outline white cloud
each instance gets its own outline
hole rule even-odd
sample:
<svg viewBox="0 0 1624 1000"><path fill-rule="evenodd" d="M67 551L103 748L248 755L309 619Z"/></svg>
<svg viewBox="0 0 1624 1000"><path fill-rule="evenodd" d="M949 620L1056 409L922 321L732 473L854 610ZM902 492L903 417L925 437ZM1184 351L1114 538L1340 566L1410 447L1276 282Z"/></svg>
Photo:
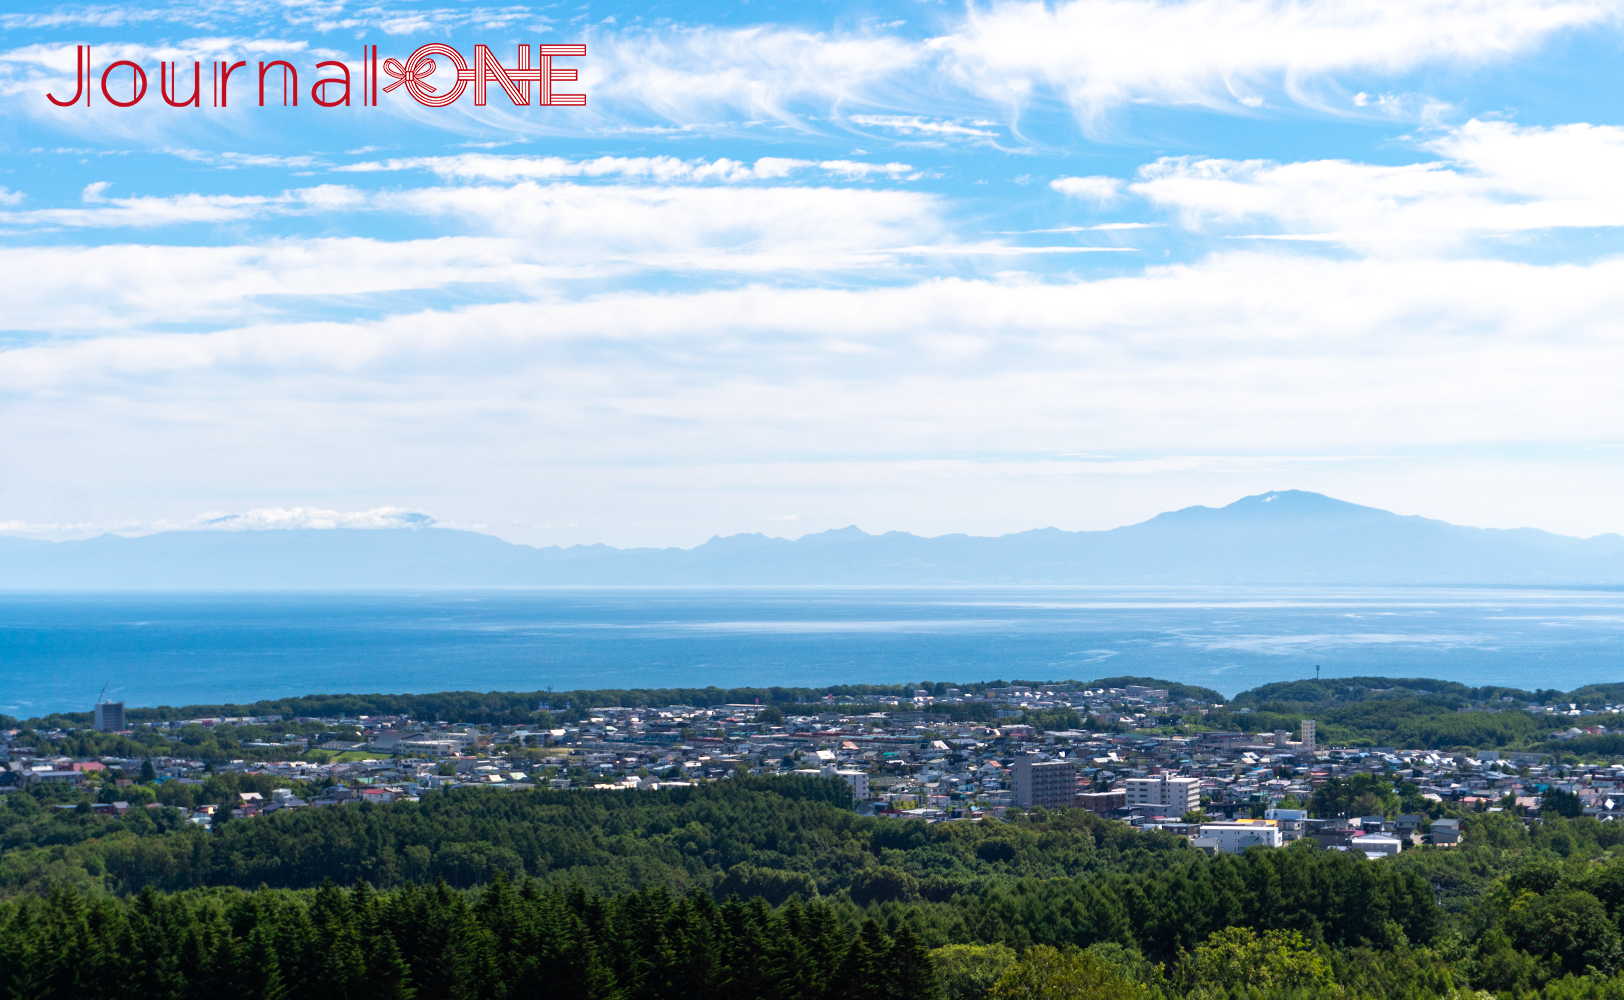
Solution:
<svg viewBox="0 0 1624 1000"><path fill-rule="evenodd" d="M221 247L126 244L0 248L0 269L13 276L6 309L0 316L0 329L85 333L98 330L170 329L182 325L253 322L277 314L272 303L303 299L321 300L478 284L540 293L550 281L578 274L575 263L557 260L556 250L527 241L487 237L448 237L390 242L356 237L312 240L290 239Z"/></svg>
<svg viewBox="0 0 1624 1000"><path fill-rule="evenodd" d="M1482 262L1341 262L1258 254L1231 254L1198 266L1157 269L1140 276L1065 283L945 280L867 291L748 289L684 295L614 293L574 302L513 303L360 322L263 325L200 335L111 336L0 352L0 388L28 399L83 399L90 420L104 398L124 400L123 427L154 419L191 397L241 400L219 417L246 434L263 405L297 442L333 426L364 426L417 443L420 432L506 451L525 438L549 454L603 459L825 453L832 448L863 454L997 453L1015 439L1034 452L1152 448L1231 448L1237 439L1277 453L1418 447L1428 443L1609 440L1624 418L1613 375L1624 363L1624 260L1565 268Z"/></svg>
<svg viewBox="0 0 1624 1000"><path fill-rule="evenodd" d="M97 7L83 7L76 10L64 9L47 14L35 13L24 14L12 13L0 15L0 28L10 31L72 27L115 27L147 20L155 20L164 16L158 11L142 11L131 7L108 4Z"/></svg>
<svg viewBox="0 0 1624 1000"><path fill-rule="evenodd" d="M1017 235L1059 233L1103 232L1124 231L1158 228L1164 228L1166 224L1158 223L1125 222L1123 223L1105 223L1088 226L1065 226L1026 230L999 231L998 235Z"/></svg>
<svg viewBox="0 0 1624 1000"><path fill-rule="evenodd" d="M784 186L731 188L701 186L541 184L526 182L505 186L430 187L369 193L333 184L292 190L276 195L180 195L164 197L105 198L105 182L86 188L86 207L0 211L0 226L81 228L152 227L361 211L412 215L454 232L496 236L516 242L516 262L536 275L598 275L646 268L754 271L851 269L895 260L899 252L969 251L948 238L935 195L888 189ZM889 169L871 164L824 160L822 168L859 177ZM147 260L101 261L110 270L149 270ZM36 265L23 258L24 272L52 266L62 255L49 251ZM194 293L199 302L219 301L206 289ZM776 164L760 160L755 169L771 174ZM228 250L218 256L228 264L239 255ZM319 281L302 287L329 288L331 282ZM283 291L297 295L300 285L288 284Z"/></svg>
<svg viewBox="0 0 1624 1000"><path fill-rule="evenodd" d="M1395 166L1324 160L1291 163L1167 157L1143 168L1130 191L1176 213L1192 228L1249 224L1266 235L1335 241L1373 252L1415 252L1450 247L1465 238L1485 234L1559 228L1624 226L1624 192L1615 179L1624 174L1624 127L1577 124L1543 128L1474 120L1422 145L1446 159Z"/></svg>
<svg viewBox="0 0 1624 1000"><path fill-rule="evenodd" d="M268 507L252 509L242 513L207 512L194 518L187 527L198 530L240 530L303 529L370 529L425 528L436 524L435 518L425 512L397 507L381 507L368 510L343 512L310 507Z"/></svg>
<svg viewBox="0 0 1624 1000"><path fill-rule="evenodd" d="M660 269L828 274L941 254L959 255L1042 252L989 242L961 245L950 236L937 197L916 192L818 187L725 188L604 185L521 185L412 189L364 195L346 188L327 204L414 217L421 227L475 234L390 241L361 238L283 239L217 247L127 243L98 246L0 247L0 265L10 277L6 311L0 314L0 329L47 331L170 328L180 324L264 321L285 309L393 292L469 287L477 297L556 296L561 282ZM111 199L80 208L0 213L0 221L111 226L159 225L312 213L315 200L297 192L280 196L185 196L162 199Z"/></svg>
<svg viewBox="0 0 1624 1000"><path fill-rule="evenodd" d="M96 531L96 526L89 524L35 523L19 520L0 521L0 534L40 538L70 535L80 535Z"/></svg>
<svg viewBox="0 0 1624 1000"><path fill-rule="evenodd" d="M828 173L852 179L881 176L896 180L908 180L917 179L921 175L909 165L895 162L882 164L844 160L827 160L816 163L816 167Z"/></svg>
<svg viewBox="0 0 1624 1000"><path fill-rule="evenodd" d="M275 496L342 483L366 496L342 510L367 510L387 501L463 523L508 523L539 503L548 522L597 524L580 540L625 539L626 524L653 517L650 542L759 518L764 504L819 525L878 489L895 491L896 527L919 527L906 510L1004 501L1022 514L984 522L1025 528L1084 480L1170 477L1201 491L1223 478L1237 496L1271 469L1292 471L1291 483L1332 484L1305 455L1360 466L1405 460L1420 474L1448 456L1583 449L1591 458L1551 462L1538 495L1613 481L1624 400L1616 385L1624 354L1624 259L1561 267L1469 260L1331 260L1271 253L1231 253L1199 263L1097 281L937 280L865 290L758 286L688 293L606 292L572 300L547 298L345 321L248 323L207 333L106 333L0 350L1 450L14 496L46 498L77 488L95 496L96 509L68 516L12 507L7 517L28 523L128 519L130 497L208 496L222 483ZM1510 474L1513 458L1476 462L1474 483ZM1591 523L1609 523L1597 503L1575 505ZM737 520L717 510L720 496L739 501ZM1048 497L1040 508L1021 505L1023 488Z"/></svg>
<svg viewBox="0 0 1624 1000"><path fill-rule="evenodd" d="M916 42L882 34L837 36L764 27L733 29L701 27L594 34L586 40L593 57L582 69L582 81L600 104L617 109L645 108L671 121L689 122L719 110L800 123L796 109L808 101L838 104L848 99L863 100L871 90L893 86L898 75L918 68L928 55Z"/></svg>
<svg viewBox="0 0 1624 1000"><path fill-rule="evenodd" d="M888 248L947 242L936 197L919 192L819 187L717 188L709 187L547 184L522 183L507 187L426 188L377 195L379 209L446 220L503 236L534 240L563 262L596 269L651 268L757 271L800 269L815 271L860 267L894 259Z"/></svg>
<svg viewBox="0 0 1624 1000"><path fill-rule="evenodd" d="M891 248L893 253L945 257L980 255L1013 257L1049 254L1103 253L1134 252L1134 248L1065 245L1049 246L1032 246L982 242L978 243L947 243L933 245Z"/></svg>
<svg viewBox="0 0 1624 1000"><path fill-rule="evenodd" d="M1103 207L1112 203L1119 197L1125 182L1119 179L1103 176L1087 176L1085 177L1063 177L1052 180L1049 187L1067 196L1092 203L1097 207Z"/></svg>

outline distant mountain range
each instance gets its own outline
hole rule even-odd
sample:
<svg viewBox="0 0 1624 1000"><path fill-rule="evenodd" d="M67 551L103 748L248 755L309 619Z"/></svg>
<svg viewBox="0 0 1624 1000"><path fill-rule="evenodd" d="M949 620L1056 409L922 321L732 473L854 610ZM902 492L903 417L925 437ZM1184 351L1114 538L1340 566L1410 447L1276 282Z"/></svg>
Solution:
<svg viewBox="0 0 1624 1000"><path fill-rule="evenodd" d="M0 589L171 589L591 585L1267 584L1624 584L1624 536L1611 534L1582 539L1531 529L1477 529L1360 506L1307 491L1283 491L1250 496L1222 508L1196 506L1162 514L1141 523L1104 531L1070 532L1048 528L994 537L951 535L927 538L903 532L870 535L853 526L788 540L750 533L716 538L690 549L620 549L601 545L535 548L476 533L447 529L196 531L56 542L0 537Z"/></svg>

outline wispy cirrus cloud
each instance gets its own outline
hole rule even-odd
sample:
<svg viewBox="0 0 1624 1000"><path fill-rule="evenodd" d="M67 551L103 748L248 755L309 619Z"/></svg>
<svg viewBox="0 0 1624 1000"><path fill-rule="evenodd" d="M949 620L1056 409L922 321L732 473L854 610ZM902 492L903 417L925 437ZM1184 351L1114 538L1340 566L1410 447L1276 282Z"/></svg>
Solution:
<svg viewBox="0 0 1624 1000"><path fill-rule="evenodd" d="M359 6L339 0L311 3L289 3L276 0L183 0L171 3L114 2L102 4L64 4L43 12L10 12L0 16L0 29L14 31L85 27L112 28L159 24L191 26L240 22L258 23L277 22L319 32L346 31L369 27L441 34L472 21L488 29L523 29L542 30L555 23L553 19L529 6L460 6L428 7L391 0L380 0Z"/></svg>
<svg viewBox="0 0 1624 1000"><path fill-rule="evenodd" d="M957 121L933 119L918 115L888 115L859 114L847 116L846 120L856 125L886 129L908 136L920 136L934 138L968 138L981 139L998 137L1001 133L996 130L1000 123L987 119L973 119L966 121Z"/></svg>
<svg viewBox="0 0 1624 1000"><path fill-rule="evenodd" d="M1294 102L1319 103L1312 95L1315 84L1341 73L1397 74L1424 64L1478 64L1497 61L1539 45L1558 33L1599 26L1617 30L1622 10L1606 0L1511 0L1492 4L1481 0L1320 0L1304 4L1289 0L1072 0L1054 3L1019 0L969 8L964 24L924 44L942 59L943 70L967 89L1013 107L1049 92L1063 98L1085 119L1114 107L1133 100L1246 111L1273 94Z"/></svg>
<svg viewBox="0 0 1624 1000"><path fill-rule="evenodd" d="M170 148L163 151L180 158L194 162L207 164L224 169L259 168L288 169L306 171L327 165L321 157L311 154L283 155L264 153L247 153L225 150L219 151L179 148Z"/></svg>
<svg viewBox="0 0 1624 1000"><path fill-rule="evenodd" d="M360 173L426 171L451 180L509 181L615 177L650 180L659 183L704 182L738 183L782 179L811 170L848 179L879 177L895 180L918 178L919 172L904 162L876 163L846 160L814 160L780 157L761 157L751 163L727 158L686 160L670 156L636 157L606 156L588 159L477 154L461 154L450 156L412 157L354 163L334 168L336 172Z"/></svg>
<svg viewBox="0 0 1624 1000"><path fill-rule="evenodd" d="M1486 66L1532 50L1561 34L1588 29L1619 30L1621 11L1612 0L1438 0L1362 2L1348 0L1066 0L1056 3L1019 1L969 7L963 16L942 20L933 34L903 34L882 26L855 32L819 31L777 25L624 27L603 24L579 30L593 56L582 64L582 84L594 95L587 111L565 123L513 115L498 108L441 116L441 127L478 130L481 120L528 134L693 126L700 122L734 131L773 122L810 134L826 128L825 117L917 139L989 141L1036 101L1059 99L1086 123L1134 101L1252 114L1271 103L1414 120L1437 116L1439 103L1426 95L1369 94L1369 83L1343 91L1340 76L1386 79L1429 65ZM190 22L174 8L82 8L14 17L17 30L93 25L116 27L152 21L209 25L216 31L160 43L110 42L100 50L107 58L205 60L232 54L348 53L352 40L334 34L375 27L392 37L439 36L472 23L504 30L558 30L546 17L517 8L424 8L387 5L364 8L219 3L200 5ZM31 44L0 52L0 94L34 95L46 81L72 77L73 46ZM314 40L266 37L246 28L257 16L315 34ZM147 131L176 122L143 111L135 116ZM416 121L418 108L390 101L387 113Z"/></svg>
<svg viewBox="0 0 1624 1000"><path fill-rule="evenodd" d="M594 33L592 42L601 57L587 75L595 92L616 109L639 107L666 120L687 122L720 114L767 118L809 126L802 109L839 105L852 122L947 135L969 127L939 113L944 101L964 107L965 117L991 123L969 109L978 101L1017 111L1037 100L1056 96L1087 122L1131 101L1193 106L1246 114L1275 101L1324 109L1339 75L1396 76L1425 65L1485 65L1529 51L1561 33L1598 28L1617 31L1621 9L1609 0L1421 0L1417 2L1337 0L1067 0L1056 2L1017 1L969 7L963 18L926 37L871 32L842 34L763 27L729 29L708 27ZM1425 115L1434 104L1427 99L1356 100L1352 93L1334 96L1338 114Z"/></svg>
<svg viewBox="0 0 1624 1000"><path fill-rule="evenodd" d="M85 187L85 208L43 208L0 212L0 226L98 228L153 227L193 223L220 223L278 215L306 214L350 210L365 206L366 198L361 193L338 185L323 185L286 191L276 195L249 195L195 194L109 198L104 195L111 182L97 182Z"/></svg>

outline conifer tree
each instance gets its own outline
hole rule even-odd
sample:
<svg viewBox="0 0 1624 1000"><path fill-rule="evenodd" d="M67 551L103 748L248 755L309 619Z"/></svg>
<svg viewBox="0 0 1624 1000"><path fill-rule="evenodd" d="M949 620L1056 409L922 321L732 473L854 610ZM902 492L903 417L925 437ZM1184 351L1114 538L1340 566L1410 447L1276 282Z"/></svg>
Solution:
<svg viewBox="0 0 1624 1000"><path fill-rule="evenodd" d="M323 930L329 935L321 947L317 973L312 984L312 995L320 1000L358 1000L366 995L368 982L368 968L358 932L351 922L341 920L323 923Z"/></svg>
<svg viewBox="0 0 1624 1000"><path fill-rule="evenodd" d="M942 986L928 951L915 933L906 923L898 929L888 956L889 987L893 995L911 1000L945 1000Z"/></svg>
<svg viewBox="0 0 1624 1000"><path fill-rule="evenodd" d="M230 994L245 1000L283 1000L287 995L281 972L281 964L274 947L272 934L267 921L256 925L250 933L237 980Z"/></svg>
<svg viewBox="0 0 1624 1000"><path fill-rule="evenodd" d="M367 1000L412 1000L417 994L411 984L410 968L389 932L382 932L373 940L366 968L366 988L363 995Z"/></svg>
<svg viewBox="0 0 1624 1000"><path fill-rule="evenodd" d="M887 983L887 965L891 944L873 918L866 920L859 935L850 943L831 991L836 1000L887 1000L892 994Z"/></svg>

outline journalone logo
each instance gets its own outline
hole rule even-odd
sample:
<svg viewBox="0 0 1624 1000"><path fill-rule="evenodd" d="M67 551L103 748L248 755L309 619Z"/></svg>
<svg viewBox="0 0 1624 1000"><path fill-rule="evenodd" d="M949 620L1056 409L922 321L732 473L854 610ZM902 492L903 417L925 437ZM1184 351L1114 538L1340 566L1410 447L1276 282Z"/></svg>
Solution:
<svg viewBox="0 0 1624 1000"><path fill-rule="evenodd" d="M518 44L512 68L503 65L488 46L475 44L472 64L455 48L442 42L418 46L404 62L389 56L380 63L378 45L363 46L357 73L347 61L327 60L314 63L314 74L331 73L310 83L310 100L319 107L377 106L381 95L401 89L423 107L445 107L456 103L471 88L475 106L487 106L492 83L516 106L586 106L586 94L556 92L552 84L577 82L578 68L553 64L555 59L585 57L586 44ZM102 98L114 107L127 108L141 104L148 97L149 77L145 68L133 60L121 59L104 66L98 79ZM283 58L257 62L257 106L266 107L267 82L284 107L300 105L299 67ZM161 101L172 108L203 107L203 62L194 60L190 91L183 99L180 92L184 78L179 61L159 61L157 68ZM45 96L56 107L90 106L96 82L91 45L75 45L75 91L65 100L49 90ZM233 74L248 67L247 61L216 60L209 63L210 107L229 108ZM442 59L449 74L435 83Z"/></svg>

